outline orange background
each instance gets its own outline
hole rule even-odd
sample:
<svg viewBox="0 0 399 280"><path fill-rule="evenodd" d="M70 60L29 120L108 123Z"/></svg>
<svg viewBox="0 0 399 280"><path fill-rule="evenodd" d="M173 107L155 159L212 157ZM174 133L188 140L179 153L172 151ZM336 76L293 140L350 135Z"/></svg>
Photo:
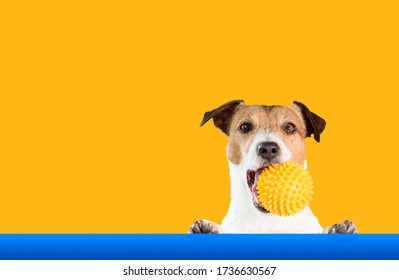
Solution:
<svg viewBox="0 0 399 280"><path fill-rule="evenodd" d="M324 227L347 218L355 221L361 233L399 232L397 203L398 197L397 169L398 147L398 5L396 1L62 1L3 1L0 5L0 199L0 232L101 232L179 233L187 231L194 219L206 218L220 223L226 213L229 202L229 179L225 148L227 138L210 124L199 128L203 113L233 99L244 98L247 104L273 104L290 105L294 99L302 102L328 121L320 145L308 138L308 163L316 188L311 207Z"/></svg>

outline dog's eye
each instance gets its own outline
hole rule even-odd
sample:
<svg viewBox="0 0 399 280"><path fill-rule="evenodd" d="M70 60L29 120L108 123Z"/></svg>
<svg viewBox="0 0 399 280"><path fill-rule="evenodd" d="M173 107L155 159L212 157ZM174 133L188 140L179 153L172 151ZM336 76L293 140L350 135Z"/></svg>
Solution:
<svg viewBox="0 0 399 280"><path fill-rule="evenodd" d="M295 132L296 130L296 129L295 125L291 123L287 123L286 125L285 123L284 131L285 129L286 133L291 134Z"/></svg>
<svg viewBox="0 0 399 280"><path fill-rule="evenodd" d="M240 130L244 133L249 133L247 132L251 131L252 127L252 125L248 123L245 123L240 126Z"/></svg>

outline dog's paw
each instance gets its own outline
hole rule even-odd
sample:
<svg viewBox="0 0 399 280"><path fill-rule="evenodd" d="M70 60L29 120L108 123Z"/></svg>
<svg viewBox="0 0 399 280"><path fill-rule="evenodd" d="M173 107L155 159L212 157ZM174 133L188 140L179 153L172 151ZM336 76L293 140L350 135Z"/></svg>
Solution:
<svg viewBox="0 0 399 280"><path fill-rule="evenodd" d="M191 234L215 234L219 233L219 225L218 225L215 223L205 220L198 220L193 223L193 224L189 229L188 233Z"/></svg>
<svg viewBox="0 0 399 280"><path fill-rule="evenodd" d="M332 234L357 234L358 232L356 225L351 221L347 220L343 221L343 222L335 224L324 229L323 233Z"/></svg>

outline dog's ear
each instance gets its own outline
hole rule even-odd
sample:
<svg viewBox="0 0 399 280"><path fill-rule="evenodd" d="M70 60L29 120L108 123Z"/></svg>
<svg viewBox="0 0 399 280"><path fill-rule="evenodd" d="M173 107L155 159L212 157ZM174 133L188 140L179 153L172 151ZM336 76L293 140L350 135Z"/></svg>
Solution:
<svg viewBox="0 0 399 280"><path fill-rule="evenodd" d="M220 129L227 135L228 135L229 126L231 118L233 115L238 105L244 104L244 100L234 100L229 102L228 102L213 110L205 113L202 121L200 125L201 127L213 117L214 125Z"/></svg>
<svg viewBox="0 0 399 280"><path fill-rule="evenodd" d="M294 106L296 106L301 112L305 122L307 133L306 137L310 137L313 133L314 135L314 139L318 142L320 142L320 136L321 134L324 130L326 126L326 121L322 118L309 110L305 104L295 101L294 101Z"/></svg>

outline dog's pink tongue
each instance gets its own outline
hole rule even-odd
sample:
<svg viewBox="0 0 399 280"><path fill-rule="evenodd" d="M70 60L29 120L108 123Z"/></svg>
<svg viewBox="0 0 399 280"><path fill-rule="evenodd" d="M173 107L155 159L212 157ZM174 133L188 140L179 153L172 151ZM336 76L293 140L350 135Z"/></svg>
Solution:
<svg viewBox="0 0 399 280"><path fill-rule="evenodd" d="M255 172L254 179L254 183L252 187L251 188L251 192L253 193L254 197L258 198L256 197L258 196L257 193L257 188L259 177L261 174L263 170L260 169Z"/></svg>

